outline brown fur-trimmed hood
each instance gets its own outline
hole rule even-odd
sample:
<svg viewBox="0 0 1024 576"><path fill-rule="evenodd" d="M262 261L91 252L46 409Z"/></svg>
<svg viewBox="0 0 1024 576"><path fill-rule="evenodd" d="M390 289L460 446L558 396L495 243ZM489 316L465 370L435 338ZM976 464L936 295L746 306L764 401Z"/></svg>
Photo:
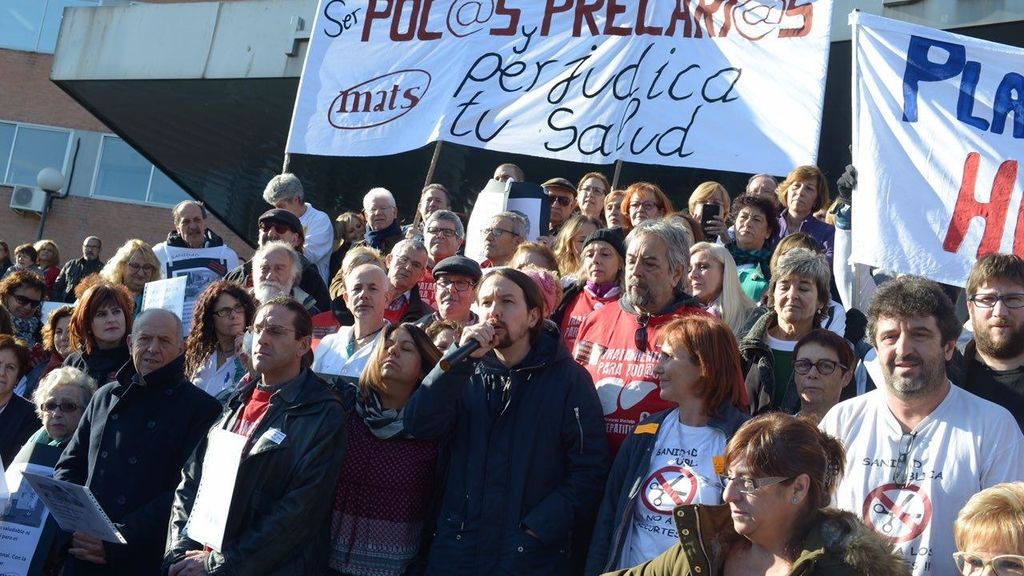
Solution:
<svg viewBox="0 0 1024 576"><path fill-rule="evenodd" d="M898 555L893 552L893 545L880 536L853 514L842 510L827 508L819 511L820 521L813 526L803 546L803 551L794 564L792 574L858 574L874 576L909 576L911 572L910 566ZM806 569L800 567L804 562L812 562Z"/></svg>

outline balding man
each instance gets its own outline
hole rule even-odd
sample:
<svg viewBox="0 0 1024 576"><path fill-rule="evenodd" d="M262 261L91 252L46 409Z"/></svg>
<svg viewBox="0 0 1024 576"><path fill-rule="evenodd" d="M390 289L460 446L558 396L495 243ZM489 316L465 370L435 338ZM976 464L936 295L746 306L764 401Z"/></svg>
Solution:
<svg viewBox="0 0 1024 576"><path fill-rule="evenodd" d="M189 382L184 372L182 325L177 316L167 310L151 309L142 312L135 320L129 343L132 361L118 372L116 379L98 390L87 407L80 424L55 468L54 478L89 487L100 505L126 539L127 544L114 544L77 532L73 536L69 551L71 568L76 575L110 574L154 574L159 573L174 491L180 479L182 466L220 412L219 402Z"/></svg>
<svg viewBox="0 0 1024 576"><path fill-rule="evenodd" d="M528 232L528 225L526 219L521 215L515 212L508 211L497 214L493 217L489 226L482 231L485 237L484 242L484 253L486 260L480 265L485 268L507 265L516 249L525 239Z"/></svg>
<svg viewBox="0 0 1024 576"><path fill-rule="evenodd" d="M525 182L525 176L523 170L515 164L509 163L503 163L496 168L492 178L500 182L506 182L510 181L515 182Z"/></svg>
<svg viewBox="0 0 1024 576"><path fill-rule="evenodd" d="M102 241L97 236L89 236L82 243L82 257L70 260L63 266L51 290L50 300L54 301L71 303L76 300L75 289L82 280L89 275L97 273L103 268L104 264L99 258L102 247Z"/></svg>
<svg viewBox="0 0 1024 576"><path fill-rule="evenodd" d="M305 257L315 264L323 281L327 282L329 278L329 264L334 242L334 234L332 222L326 213L315 208L309 203L304 201L304 189L300 181L294 174L286 173L273 177L264 189L263 196L265 201L276 208L286 210L296 216L300 221L305 240L302 251Z"/></svg>
<svg viewBox="0 0 1024 576"><path fill-rule="evenodd" d="M398 218L397 207L392 193L384 188L372 188L364 197L362 202L364 214L366 221L366 231L363 243L372 247L384 254L389 254L396 243L404 237Z"/></svg>
<svg viewBox="0 0 1024 576"><path fill-rule="evenodd" d="M342 327L338 332L324 337L315 351L313 371L320 374L359 377L366 365L376 343L382 336L387 322L384 315L392 288L386 271L375 264L363 264L353 268L345 275L345 291L343 296L347 306L354 316L355 325Z"/></svg>
<svg viewBox="0 0 1024 576"><path fill-rule="evenodd" d="M160 262L164 278L186 276L185 321L189 324L196 299L207 285L224 277L228 272L239 265L237 254L217 235L206 227L207 211L198 201L187 200L176 205L172 212L175 229L168 234L166 241L155 245L153 250Z"/></svg>
<svg viewBox="0 0 1024 576"><path fill-rule="evenodd" d="M302 274L302 265L299 253L284 241L272 241L260 247L253 256L253 281L252 294L257 301L263 303L280 296L290 297L301 303L312 314L318 314L319 310L313 297L301 289L298 284Z"/></svg>

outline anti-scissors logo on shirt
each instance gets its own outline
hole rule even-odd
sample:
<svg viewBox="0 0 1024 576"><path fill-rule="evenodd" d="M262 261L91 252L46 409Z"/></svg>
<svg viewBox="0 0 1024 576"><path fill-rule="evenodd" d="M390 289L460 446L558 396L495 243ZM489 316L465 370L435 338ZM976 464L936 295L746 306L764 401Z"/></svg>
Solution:
<svg viewBox="0 0 1024 576"><path fill-rule="evenodd" d="M918 537L925 531L932 517L932 504L927 494L917 485L901 485L893 483L886 483L871 491L866 498L863 507L863 520L878 533L896 544L908 542Z"/></svg>

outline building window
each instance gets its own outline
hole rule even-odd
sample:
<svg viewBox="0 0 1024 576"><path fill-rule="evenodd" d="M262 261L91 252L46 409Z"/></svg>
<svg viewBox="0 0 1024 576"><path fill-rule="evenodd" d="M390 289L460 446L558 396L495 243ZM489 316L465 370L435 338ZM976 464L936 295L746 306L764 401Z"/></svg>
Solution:
<svg viewBox="0 0 1024 576"><path fill-rule="evenodd" d="M102 4L102 0L0 0L0 47L19 50L52 53L54 51L64 9L68 7L97 6Z"/></svg>
<svg viewBox="0 0 1024 576"><path fill-rule="evenodd" d="M191 198L182 189L120 138L110 135L103 135L95 179L92 190L92 196L143 203L170 206Z"/></svg>
<svg viewBox="0 0 1024 576"><path fill-rule="evenodd" d="M46 167L53 167L65 172L70 141L71 131L65 129L0 122L0 182L7 185L22 185L35 186L38 172Z"/></svg>

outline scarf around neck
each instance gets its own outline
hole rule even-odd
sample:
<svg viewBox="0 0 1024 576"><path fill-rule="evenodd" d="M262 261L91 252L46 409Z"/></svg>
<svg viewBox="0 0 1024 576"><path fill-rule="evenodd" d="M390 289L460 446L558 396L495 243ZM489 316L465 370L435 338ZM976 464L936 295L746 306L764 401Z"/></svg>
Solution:
<svg viewBox="0 0 1024 576"><path fill-rule="evenodd" d="M381 230L375 231L367 228L363 237L369 245L374 248L380 250L385 240L390 237L403 234L397 218L389 226Z"/></svg>
<svg viewBox="0 0 1024 576"><path fill-rule="evenodd" d="M360 393L356 394L355 410L374 436L382 440L394 438L402 439L411 437L404 429L402 418L402 411L383 407L376 391L370 390L368 396L364 399Z"/></svg>
<svg viewBox="0 0 1024 576"><path fill-rule="evenodd" d="M774 250L764 248L757 250L746 250L739 247L737 243L733 242L725 246L734 259L737 266L751 264L756 265L767 264L770 260Z"/></svg>

